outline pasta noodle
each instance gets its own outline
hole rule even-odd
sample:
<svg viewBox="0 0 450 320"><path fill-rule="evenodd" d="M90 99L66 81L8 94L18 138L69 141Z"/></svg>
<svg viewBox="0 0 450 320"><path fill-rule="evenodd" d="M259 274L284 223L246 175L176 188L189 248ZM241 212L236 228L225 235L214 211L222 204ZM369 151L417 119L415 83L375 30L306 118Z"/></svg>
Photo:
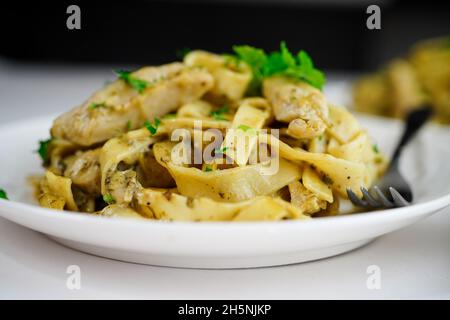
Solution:
<svg viewBox="0 0 450 320"><path fill-rule="evenodd" d="M130 73L120 73L119 79L96 92L84 103L56 119L51 130L52 138L47 147L48 159L45 163L47 170L38 187L38 199L41 206L55 209L85 212L107 217L122 217L176 221L250 221L300 219L338 214L340 199L345 198L348 188L359 194L361 186L369 187L386 167L386 161L374 146L368 134L345 108L336 106L328 102L322 91L303 81L279 75L269 76L263 80L261 94L249 95L249 89L254 77L251 67L245 61L234 61L228 57L203 51L193 51L187 55L182 63L174 63L157 67L146 67Z"/></svg>

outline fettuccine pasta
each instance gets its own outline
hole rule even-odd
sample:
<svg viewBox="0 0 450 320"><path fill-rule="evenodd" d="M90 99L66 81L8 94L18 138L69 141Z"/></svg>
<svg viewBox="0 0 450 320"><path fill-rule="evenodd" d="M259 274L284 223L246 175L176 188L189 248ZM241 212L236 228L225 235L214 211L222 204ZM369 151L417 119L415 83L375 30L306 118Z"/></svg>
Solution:
<svg viewBox="0 0 450 320"><path fill-rule="evenodd" d="M271 74L262 72L259 78L254 65L244 59L232 58L203 51L192 51L181 62L155 67L146 67L133 72L118 71L119 78L96 92L81 105L57 118L51 129L52 138L41 145L46 172L38 184L38 199L41 206L55 209L84 212L107 217L123 217L172 221L251 221L299 219L338 214L340 201L345 198L348 188L359 194L361 185L368 188L386 167L386 162L356 118L344 108L331 104L316 84L321 75L314 74L316 81L292 77L288 72ZM307 56L299 54L300 67L314 69L312 62L306 63Z"/></svg>

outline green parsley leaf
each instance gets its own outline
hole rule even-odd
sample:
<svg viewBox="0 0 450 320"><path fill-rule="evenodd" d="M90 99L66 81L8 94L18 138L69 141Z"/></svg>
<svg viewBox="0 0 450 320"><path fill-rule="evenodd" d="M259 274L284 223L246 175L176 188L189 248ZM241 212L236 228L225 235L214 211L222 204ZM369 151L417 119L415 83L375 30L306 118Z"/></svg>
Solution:
<svg viewBox="0 0 450 320"><path fill-rule="evenodd" d="M192 51L191 49L187 47L183 47L183 48L176 50L176 57L181 60L183 60L188 53Z"/></svg>
<svg viewBox="0 0 450 320"><path fill-rule="evenodd" d="M94 102L90 104L89 109L92 110L102 107L106 107L106 106L105 102L98 103Z"/></svg>
<svg viewBox="0 0 450 320"><path fill-rule="evenodd" d="M204 171L206 172L210 172L214 170L213 169L211 166L207 165L204 167Z"/></svg>
<svg viewBox="0 0 450 320"><path fill-rule="evenodd" d="M300 51L296 56L291 53L285 42L281 42L280 46L280 50L266 54L264 50L247 46L234 46L233 50L238 58L248 64L252 70L253 76L252 82L249 89L249 94L254 94L260 92L263 79L275 75L281 75L285 76L306 82L321 90L325 82L325 76L320 70L316 69L310 56L304 51Z"/></svg>
<svg viewBox="0 0 450 320"><path fill-rule="evenodd" d="M262 71L264 67L267 63L267 56L264 50L256 48L246 45L240 46L233 46L233 50L239 60L244 61L251 68L253 76L248 90L249 95L256 95L260 92L263 79Z"/></svg>
<svg viewBox="0 0 450 320"><path fill-rule="evenodd" d="M127 120L126 127L127 131L131 131L132 127L132 123L130 119L128 122Z"/></svg>
<svg viewBox="0 0 450 320"><path fill-rule="evenodd" d="M41 158L44 164L44 165L48 163L49 159L49 155L48 152L49 146L52 140L52 138L51 138L47 140L40 140L39 143L39 147L37 151Z"/></svg>
<svg viewBox="0 0 450 320"><path fill-rule="evenodd" d="M116 202L112 195L110 194L105 194L104 196L103 194L103 198L104 202L105 202L110 205L110 204L114 204Z"/></svg>
<svg viewBox="0 0 450 320"><path fill-rule="evenodd" d="M210 116L211 116L216 120L227 120L222 116L230 111L228 105L225 105L220 108L216 110L210 112Z"/></svg>
<svg viewBox="0 0 450 320"><path fill-rule="evenodd" d="M159 126L161 123L160 119L159 118L155 118L153 123L150 123L150 122L146 120L144 123L144 125L151 134L151 135L155 135Z"/></svg>
<svg viewBox="0 0 450 320"><path fill-rule="evenodd" d="M372 148L375 153L379 153L379 149L377 145L378 144L374 144Z"/></svg>
<svg viewBox="0 0 450 320"><path fill-rule="evenodd" d="M217 148L214 150L216 155L221 154L225 154L225 152L230 148L226 147L221 147L223 148Z"/></svg>
<svg viewBox="0 0 450 320"><path fill-rule="evenodd" d="M249 131L247 130L251 130L254 129L249 126L245 125L239 125L238 128L239 129L245 132Z"/></svg>
<svg viewBox="0 0 450 320"><path fill-rule="evenodd" d="M2 189L0 189L0 199L9 200L6 192Z"/></svg>
<svg viewBox="0 0 450 320"><path fill-rule="evenodd" d="M119 70L115 70L115 72L118 76L119 78L123 80L131 86L140 93L141 93L150 85L147 81L140 79L138 79L132 76L130 71Z"/></svg>

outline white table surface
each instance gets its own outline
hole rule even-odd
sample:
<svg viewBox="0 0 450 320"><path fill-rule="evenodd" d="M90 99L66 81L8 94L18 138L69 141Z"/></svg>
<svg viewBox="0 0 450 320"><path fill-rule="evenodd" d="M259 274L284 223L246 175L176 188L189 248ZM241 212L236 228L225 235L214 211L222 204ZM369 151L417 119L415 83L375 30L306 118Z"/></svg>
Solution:
<svg viewBox="0 0 450 320"><path fill-rule="evenodd" d="M345 299L419 298L432 299L450 299L450 207L443 211L412 226L382 237L362 248L340 256L308 263L269 268L231 270L199 270L156 267L120 262L84 254L62 246L52 241L45 236L0 218L0 298L7 299L23 298L30 299L100 299L104 298L133 299ZM0 60L0 125L8 122L38 115L61 112L80 102L108 79L114 78L110 67L55 66L51 67L18 64ZM78 265L81 270L81 290L69 290L66 285L68 275L65 271L69 265ZM366 272L369 265L377 265L381 272L381 290L368 290L366 283L369 276ZM330 96L343 97L337 93L349 87L341 76L331 76L327 92Z"/></svg>

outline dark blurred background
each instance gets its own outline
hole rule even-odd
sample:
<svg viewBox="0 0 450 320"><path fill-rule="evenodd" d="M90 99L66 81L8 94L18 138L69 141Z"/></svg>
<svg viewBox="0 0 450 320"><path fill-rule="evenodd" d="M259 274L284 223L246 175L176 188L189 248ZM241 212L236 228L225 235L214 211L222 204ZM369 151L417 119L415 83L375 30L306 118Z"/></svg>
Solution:
<svg viewBox="0 0 450 320"><path fill-rule="evenodd" d="M182 48L200 48L218 52L229 52L233 44L249 44L270 50L278 48L280 40L285 40L292 50L305 49L311 54L319 67L329 70L361 71L375 68L388 59L406 52L407 48L416 41L425 38L450 34L450 1L418 1L386 0L382 1L356 0L337 1L331 0L277 0L155 1L57 1L53 2L34 1L29 3L17 1L1 1L0 57L16 62L40 62L61 64L76 63L141 65L146 64L158 64L174 60L176 51ZM367 30L366 25L366 7L371 4L378 4L381 8L381 30ZM66 7L72 3L81 7L81 30L67 30L66 25Z"/></svg>

